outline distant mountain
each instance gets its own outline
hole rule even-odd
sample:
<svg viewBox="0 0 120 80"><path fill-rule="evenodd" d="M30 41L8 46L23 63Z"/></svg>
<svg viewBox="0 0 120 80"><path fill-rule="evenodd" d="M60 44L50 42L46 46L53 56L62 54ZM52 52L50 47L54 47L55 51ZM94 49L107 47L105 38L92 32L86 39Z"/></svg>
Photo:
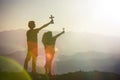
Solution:
<svg viewBox="0 0 120 80"><path fill-rule="evenodd" d="M25 50L26 48L26 39L25 32L27 31L23 30L10 30L12 31L8 31L0 32L0 53L3 54L8 54L12 53L16 51Z"/></svg>
<svg viewBox="0 0 120 80"><path fill-rule="evenodd" d="M71 54L83 51L92 51L108 53L120 53L120 37L110 36L101 35L92 33L78 32L66 32L66 33L62 35L57 39L56 46L58 49L58 53L65 54L65 55L68 54L68 55ZM6 51L6 53L22 50L26 50L26 30L25 30L19 29L21 30L13 30L0 32L0 51ZM41 39L44 32L47 32L43 30L41 31L40 31L38 35L39 47L42 48L43 48L43 44L41 43ZM60 32L57 31L54 31L53 34L54 35Z"/></svg>
<svg viewBox="0 0 120 80"><path fill-rule="evenodd" d="M88 33L80 33L70 32L66 32L65 34L58 38L56 44L58 51L57 49L55 60L55 73L63 73L77 71L81 70L84 71L91 71L96 70L109 72L120 73L120 51L120 37L116 37L100 35L96 34ZM9 57L15 60L21 64L22 65L23 65L27 50L26 41L26 30L10 30L12 31L8 31L0 32L0 55ZM41 42L41 38L44 32L47 32L45 31L41 31L38 36L39 38L39 56L44 56L44 52L43 45ZM53 32L53 36L54 35L60 32ZM44 59L43 57L42 59Z"/></svg>
<svg viewBox="0 0 120 80"><path fill-rule="evenodd" d="M59 56L58 58L62 59L60 61L56 61L56 73L65 73L71 71L72 71L72 72L81 70L82 71L93 71L95 70L109 72L113 72L119 74L120 74L120 60L119 56L115 57L111 55L107 56L109 54L106 54L98 52L82 52L78 53L75 53L77 54L67 56L63 55ZM103 55L105 56L102 56Z"/></svg>

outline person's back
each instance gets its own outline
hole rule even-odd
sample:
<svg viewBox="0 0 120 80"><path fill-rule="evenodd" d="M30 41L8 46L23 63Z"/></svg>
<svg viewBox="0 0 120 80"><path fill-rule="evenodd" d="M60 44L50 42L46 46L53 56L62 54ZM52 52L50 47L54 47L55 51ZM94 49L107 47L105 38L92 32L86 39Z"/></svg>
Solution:
<svg viewBox="0 0 120 80"><path fill-rule="evenodd" d="M31 29L27 31L27 42L36 42L37 44L37 37L38 31L34 29Z"/></svg>
<svg viewBox="0 0 120 80"><path fill-rule="evenodd" d="M44 34L42 40L43 43L46 49L46 46L53 46L54 48L55 44L56 38L55 39L52 35L52 33L53 32L49 31L45 33Z"/></svg>
<svg viewBox="0 0 120 80"><path fill-rule="evenodd" d="M55 49L55 43L57 38L64 33L64 29L63 31L55 36L52 36L52 32L50 31L49 31L45 33L44 34L42 40L42 41L44 45L45 50L46 60L45 68L46 74L48 74L52 75L52 70L51 72L53 57L54 59Z"/></svg>

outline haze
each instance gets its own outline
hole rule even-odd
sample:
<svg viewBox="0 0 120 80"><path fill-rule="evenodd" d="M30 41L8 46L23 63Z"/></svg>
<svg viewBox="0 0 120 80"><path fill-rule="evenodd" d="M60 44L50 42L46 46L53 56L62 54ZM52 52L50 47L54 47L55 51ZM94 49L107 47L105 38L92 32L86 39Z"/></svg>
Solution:
<svg viewBox="0 0 120 80"><path fill-rule="evenodd" d="M0 3L1 9L1 13L0 18L1 16L0 25L0 31L2 31L14 29L27 29L27 24L29 20L33 20L37 22L36 23L37 27L38 27L49 21L49 17L51 14L55 16L55 24L50 26L51 27L45 28L48 30L57 30L57 31L61 30L62 26L66 28L66 31L83 32L88 32L93 33L106 35L113 36L119 36L120 30L120 9L119 11L120 5L119 6L120 2L119 0L1 0Z"/></svg>

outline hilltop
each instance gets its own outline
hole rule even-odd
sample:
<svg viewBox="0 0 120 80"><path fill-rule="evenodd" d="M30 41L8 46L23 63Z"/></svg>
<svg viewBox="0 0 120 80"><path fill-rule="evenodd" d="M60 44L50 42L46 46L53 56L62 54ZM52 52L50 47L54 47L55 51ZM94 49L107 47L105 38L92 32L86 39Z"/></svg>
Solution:
<svg viewBox="0 0 120 80"><path fill-rule="evenodd" d="M120 75L112 73L106 72L100 72L96 71L90 72L83 72L80 71L76 72L69 73L58 75L54 75L54 76L50 78L46 75L40 74L35 74L29 73L31 77L31 79L27 76L24 74L22 73L24 72L0 72L0 80L120 80Z"/></svg>
<svg viewBox="0 0 120 80"><path fill-rule="evenodd" d="M52 77L52 80L120 80L120 75L112 73L104 72L92 71L94 72L85 72L77 71L79 72L65 73L67 74L57 75ZM33 80L47 80L48 77L44 75L43 74L40 78L40 75L36 76L34 76L32 75Z"/></svg>

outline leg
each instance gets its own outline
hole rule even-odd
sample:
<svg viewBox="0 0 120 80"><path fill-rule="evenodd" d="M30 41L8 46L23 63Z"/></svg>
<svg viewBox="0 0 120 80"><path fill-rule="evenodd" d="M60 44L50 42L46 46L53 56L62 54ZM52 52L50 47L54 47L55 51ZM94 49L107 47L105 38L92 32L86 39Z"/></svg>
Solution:
<svg viewBox="0 0 120 80"><path fill-rule="evenodd" d="M49 74L52 75L52 66L53 56L52 58L49 62Z"/></svg>
<svg viewBox="0 0 120 80"><path fill-rule="evenodd" d="M51 63L50 61L48 65L49 75L51 75Z"/></svg>
<svg viewBox="0 0 120 80"><path fill-rule="evenodd" d="M37 50L38 50L36 46L35 47L32 52L31 54L32 56L32 72L35 73L36 73L36 64L38 53L37 55Z"/></svg>
<svg viewBox="0 0 120 80"><path fill-rule="evenodd" d="M49 73L48 68L48 62L46 60L45 69L45 73L48 74Z"/></svg>
<svg viewBox="0 0 120 80"><path fill-rule="evenodd" d="M28 52L26 57L25 60L24 65L24 67L27 71L28 65L29 60L30 62L31 57L30 53Z"/></svg>
<svg viewBox="0 0 120 80"><path fill-rule="evenodd" d="M52 61L54 57L54 48L51 46L47 46L45 50L46 56L46 63L45 67L47 74L52 75L52 70L51 72L52 68L51 70L52 66Z"/></svg>
<svg viewBox="0 0 120 80"><path fill-rule="evenodd" d="M46 60L45 69L47 74L49 74L50 70L49 68L51 55L49 54L51 53L46 53Z"/></svg>
<svg viewBox="0 0 120 80"><path fill-rule="evenodd" d="M34 56L32 58L32 72L35 73L36 73L36 62L37 58L38 57Z"/></svg>

